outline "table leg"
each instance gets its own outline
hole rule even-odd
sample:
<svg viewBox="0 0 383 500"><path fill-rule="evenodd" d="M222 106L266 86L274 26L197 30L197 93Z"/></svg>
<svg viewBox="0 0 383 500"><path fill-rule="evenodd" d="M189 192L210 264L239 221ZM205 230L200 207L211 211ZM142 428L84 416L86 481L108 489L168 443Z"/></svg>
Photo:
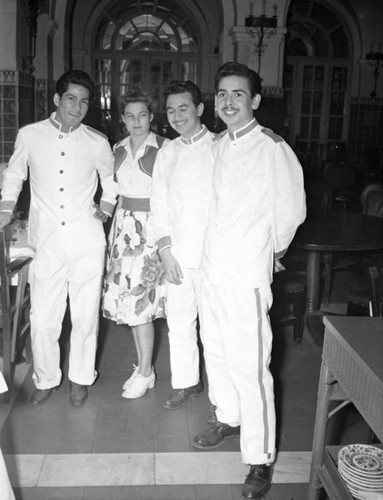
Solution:
<svg viewBox="0 0 383 500"><path fill-rule="evenodd" d="M309 314L318 311L320 307L320 283L321 261L321 251L309 251L307 261L307 289L306 308L306 312Z"/></svg>
<svg viewBox="0 0 383 500"><path fill-rule="evenodd" d="M330 400L332 388L332 376L327 366L322 361L318 390L317 406L314 433L310 479L308 490L308 500L316 500L319 498L320 488L320 480L318 474L318 472L323 463L327 424Z"/></svg>

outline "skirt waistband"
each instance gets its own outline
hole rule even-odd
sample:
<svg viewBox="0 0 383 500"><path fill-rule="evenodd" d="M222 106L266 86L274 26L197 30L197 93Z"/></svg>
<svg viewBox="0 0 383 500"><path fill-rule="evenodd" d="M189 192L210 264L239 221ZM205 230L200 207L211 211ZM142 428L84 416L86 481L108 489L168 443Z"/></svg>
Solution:
<svg viewBox="0 0 383 500"><path fill-rule="evenodd" d="M133 198L122 196L120 198L120 204L121 208L125 210L138 211L150 211L150 199L148 198Z"/></svg>

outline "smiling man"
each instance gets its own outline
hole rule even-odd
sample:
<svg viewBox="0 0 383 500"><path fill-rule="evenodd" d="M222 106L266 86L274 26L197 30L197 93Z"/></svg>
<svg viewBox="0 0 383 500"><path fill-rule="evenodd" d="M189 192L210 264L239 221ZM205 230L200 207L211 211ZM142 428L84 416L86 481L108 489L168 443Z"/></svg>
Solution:
<svg viewBox="0 0 383 500"><path fill-rule="evenodd" d="M14 152L5 171L0 206L0 229L9 223L24 181L29 174L31 193L28 239L35 252L35 257L30 267L31 305L31 332L35 389L30 404L37 405L44 403L59 386L62 378L59 341L64 315L69 297L72 328L70 342L69 366L70 400L73 406L82 406L88 395L88 387L96 380L95 362L101 289L105 251L105 240L103 224L112 213L117 193L117 186L113 179L113 155L106 137L96 130L82 124L93 95L93 84L88 74L78 69L64 74L57 82L54 100L56 111L48 119L23 127L18 133ZM103 189L100 207L93 204L99 178Z"/></svg>
<svg viewBox="0 0 383 500"><path fill-rule="evenodd" d="M213 153L213 134L200 122L204 107L200 90L192 81L175 81L165 91L166 110L169 123L180 136L158 152L153 175L151 204L155 234L167 281L167 303L166 312L169 331L170 357L173 390L163 405L165 409L174 410L184 406L187 401L203 394L203 387L200 379L199 354L197 340L197 318L199 307L199 290L200 286L199 267L212 191Z"/></svg>
<svg viewBox="0 0 383 500"><path fill-rule="evenodd" d="M270 488L272 467L275 457L275 418L273 381L269 366L271 357L272 335L269 319L269 311L272 301L270 286L274 269L289 245L297 228L305 219L305 199L301 166L292 150L282 138L259 124L252 113L261 105L261 85L259 75L243 64L228 62L220 68L216 76L216 105L219 116L227 124L227 131L217 144L213 184L213 197L201 263L201 326L211 402L216 406L217 424L193 437L193 445L203 450L218 446L230 437L239 435L243 462L251 466L242 491L242 500L252 500L264 498Z"/></svg>

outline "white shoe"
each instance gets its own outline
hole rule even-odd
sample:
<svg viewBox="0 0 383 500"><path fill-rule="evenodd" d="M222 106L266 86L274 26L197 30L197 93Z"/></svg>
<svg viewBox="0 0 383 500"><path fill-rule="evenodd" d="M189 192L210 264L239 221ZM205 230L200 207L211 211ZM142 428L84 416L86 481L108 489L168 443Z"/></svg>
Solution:
<svg viewBox="0 0 383 500"><path fill-rule="evenodd" d="M146 377L138 373L135 377L132 383L128 385L128 386L123 392L121 397L128 399L134 399L142 397L148 389L154 388L155 384L155 379L156 377L153 368L150 375Z"/></svg>
<svg viewBox="0 0 383 500"><path fill-rule="evenodd" d="M134 364L133 363L134 370L132 374L126 381L123 386L123 391L128 388L129 385L131 385L138 373L139 367Z"/></svg>

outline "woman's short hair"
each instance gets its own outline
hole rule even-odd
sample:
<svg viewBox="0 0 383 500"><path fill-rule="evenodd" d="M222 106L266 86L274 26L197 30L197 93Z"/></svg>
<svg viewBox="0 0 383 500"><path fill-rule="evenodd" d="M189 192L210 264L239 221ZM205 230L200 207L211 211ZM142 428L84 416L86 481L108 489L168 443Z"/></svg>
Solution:
<svg viewBox="0 0 383 500"><path fill-rule="evenodd" d="M148 93L144 91L139 88L134 88L127 91L127 93L120 97L119 102L120 110L121 114L124 114L125 109L128 104L139 102L144 103L147 107L149 113L153 113L153 103L152 99Z"/></svg>

